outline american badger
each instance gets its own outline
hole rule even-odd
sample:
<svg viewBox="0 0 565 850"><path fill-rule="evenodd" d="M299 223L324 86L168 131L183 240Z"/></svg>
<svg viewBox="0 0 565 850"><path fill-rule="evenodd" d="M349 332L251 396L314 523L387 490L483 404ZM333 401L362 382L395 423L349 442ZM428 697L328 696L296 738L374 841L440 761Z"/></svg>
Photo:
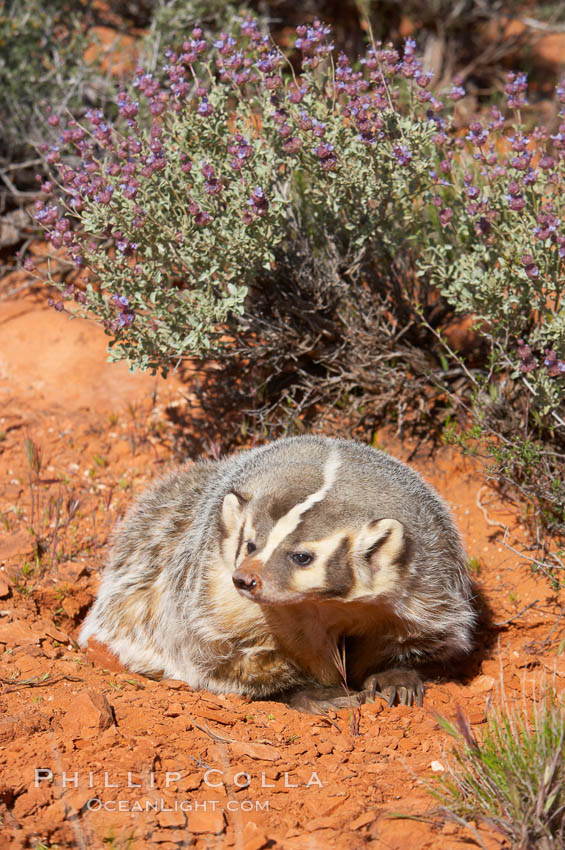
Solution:
<svg viewBox="0 0 565 850"><path fill-rule="evenodd" d="M92 636L108 645L126 667L143 674L184 679L190 686L260 698L313 687L331 696L342 681L338 650L345 646L347 684L363 693L372 692L410 704L423 698L422 680L412 667L434 659L444 661L469 651L475 616L461 541L444 503L413 469L386 454L354 441L306 436L283 439L215 462L203 461L181 468L156 483L137 501L115 533L111 555L95 602L79 635L82 645Z"/></svg>

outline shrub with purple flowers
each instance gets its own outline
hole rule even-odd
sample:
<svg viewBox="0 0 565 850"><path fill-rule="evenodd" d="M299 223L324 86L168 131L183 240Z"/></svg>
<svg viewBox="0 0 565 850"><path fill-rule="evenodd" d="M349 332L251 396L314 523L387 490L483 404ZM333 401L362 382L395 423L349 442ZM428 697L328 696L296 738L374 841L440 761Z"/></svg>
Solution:
<svg viewBox="0 0 565 850"><path fill-rule="evenodd" d="M336 243L344 266L359 265L362 255L372 249L384 272L391 275L419 253L425 194L434 187L429 164L437 158L434 139L442 122L442 104L434 97L409 40L402 60L394 49L370 48L358 72L342 53L334 67L329 29L319 22L298 28L296 47L301 56L301 74L297 78L285 58L252 18L245 18L233 34L222 32L210 45L198 25L176 50L166 51L166 84L139 68L131 93L123 91L117 100L118 119L110 124L98 110L89 110L81 123L71 120L61 125L60 143L44 151L47 162L55 168L60 193L57 200L38 200L36 214L54 248L65 246L76 264L88 268L93 280L86 288L86 309L103 321L112 337L113 357L127 357L135 367L166 368L186 355L200 354L217 343L229 316L242 312L249 284L256 278L258 269L272 267L277 246L291 241L293 234L305 233L317 251ZM124 324L116 315L113 295L127 297L133 320ZM411 83L410 110L397 108L404 81ZM78 157L74 168L68 164L69 153Z"/></svg>

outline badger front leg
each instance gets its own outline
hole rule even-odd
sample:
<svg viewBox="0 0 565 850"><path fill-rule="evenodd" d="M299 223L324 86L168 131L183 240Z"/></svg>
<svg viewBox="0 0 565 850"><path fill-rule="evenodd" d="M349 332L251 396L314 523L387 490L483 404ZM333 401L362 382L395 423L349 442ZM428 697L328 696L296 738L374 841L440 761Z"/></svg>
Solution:
<svg viewBox="0 0 565 850"><path fill-rule="evenodd" d="M285 701L288 706L304 713L326 714L329 709L355 709L365 702L367 695L363 692L346 692L343 688L331 687L299 690Z"/></svg>

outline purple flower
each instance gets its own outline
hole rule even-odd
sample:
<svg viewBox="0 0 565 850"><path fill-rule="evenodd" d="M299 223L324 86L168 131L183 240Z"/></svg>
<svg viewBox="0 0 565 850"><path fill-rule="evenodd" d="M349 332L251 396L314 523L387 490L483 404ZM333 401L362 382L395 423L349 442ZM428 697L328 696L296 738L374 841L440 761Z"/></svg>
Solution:
<svg viewBox="0 0 565 850"><path fill-rule="evenodd" d="M196 213L194 217L194 221L197 226L202 227L206 226L212 221L211 216L206 212L201 210Z"/></svg>
<svg viewBox="0 0 565 850"><path fill-rule="evenodd" d="M334 146L326 143L322 142L313 150L319 158L323 160L329 157L335 157L334 150Z"/></svg>
<svg viewBox="0 0 565 850"><path fill-rule="evenodd" d="M393 146L393 153L398 162L402 166L409 165L412 159L412 155L406 146L397 144Z"/></svg>
<svg viewBox="0 0 565 850"><path fill-rule="evenodd" d="M544 365L546 366L548 374L552 377L557 377L565 374L565 361L558 359L554 350L546 350L546 356L544 360Z"/></svg>
<svg viewBox="0 0 565 850"><path fill-rule="evenodd" d="M118 322L121 327L129 327L133 323L135 319L135 315L134 311L127 310L121 312L119 317Z"/></svg>
<svg viewBox="0 0 565 850"><path fill-rule="evenodd" d="M213 108L206 97L203 97L199 106L197 110L198 114L202 115L207 117L213 113Z"/></svg>
<svg viewBox="0 0 565 850"><path fill-rule="evenodd" d="M487 237L490 232L492 228L491 222L487 217L481 216L475 226L475 231L479 235Z"/></svg>
<svg viewBox="0 0 565 850"><path fill-rule="evenodd" d="M272 49L257 62L255 64L263 74L271 74L281 63L282 57L279 51L275 49Z"/></svg>
<svg viewBox="0 0 565 850"><path fill-rule="evenodd" d="M151 101L149 108L150 114L154 116L158 116L162 115L165 110L165 103L160 99L156 99Z"/></svg>
<svg viewBox="0 0 565 850"><path fill-rule="evenodd" d="M278 125L285 123L288 117L288 113L286 109L277 109L272 115L274 123Z"/></svg>
<svg viewBox="0 0 565 850"><path fill-rule="evenodd" d="M53 146L50 150L46 157L47 162L50 164L54 164L60 162L60 150L58 146Z"/></svg>
<svg viewBox="0 0 565 850"><path fill-rule="evenodd" d="M521 73L509 72L507 78L507 84L503 87L508 99L508 107L518 109L527 105L527 101L525 95L528 86L526 73Z"/></svg>
<svg viewBox="0 0 565 850"><path fill-rule="evenodd" d="M283 86L283 82L282 78L278 75L270 75L264 78L263 84L266 89L270 91L275 91Z"/></svg>
<svg viewBox="0 0 565 850"><path fill-rule="evenodd" d="M469 132L466 139L472 142L476 146L480 147L485 143L488 137L488 133L486 131L479 122L472 122L469 127Z"/></svg>
<svg viewBox="0 0 565 850"><path fill-rule="evenodd" d="M439 220L443 227L446 227L453 218L453 210L449 207L445 207L440 211L439 216Z"/></svg>
<svg viewBox="0 0 565 850"><path fill-rule="evenodd" d="M429 84L433 78L434 74L430 70L425 72L421 73L416 77L416 82L418 86L422 88L426 88Z"/></svg>
<svg viewBox="0 0 565 850"><path fill-rule="evenodd" d="M504 129L505 118L497 107L491 107L491 120L489 123L489 129L496 131Z"/></svg>
<svg viewBox="0 0 565 850"><path fill-rule="evenodd" d="M464 97L465 97L466 93L465 89L459 85L453 85L448 94L448 98L453 101L456 102Z"/></svg>
<svg viewBox="0 0 565 850"><path fill-rule="evenodd" d="M528 373L534 370L538 364L532 353L529 345L525 344L524 340L520 339L518 341L518 356L520 361L519 366L521 372Z"/></svg>
<svg viewBox="0 0 565 850"><path fill-rule="evenodd" d="M555 161L553 157L547 154L540 158L539 163L539 167L543 170L550 170L555 166Z"/></svg>
<svg viewBox="0 0 565 850"><path fill-rule="evenodd" d="M107 205L111 202L114 190L114 186L108 184L105 188L94 196L97 202L102 205Z"/></svg>
<svg viewBox="0 0 565 850"><path fill-rule="evenodd" d="M208 194L213 195L219 194L222 191L223 187L221 180L215 177L211 177L205 184L205 190Z"/></svg>
<svg viewBox="0 0 565 850"><path fill-rule="evenodd" d="M285 152L290 154L294 154L298 152L302 146L302 142L300 138L296 137L292 137L285 142L283 146Z"/></svg>
<svg viewBox="0 0 565 850"><path fill-rule="evenodd" d="M526 204L525 199L520 195L514 197L509 194L506 197L508 201L508 205L511 210L515 211L519 211L523 210Z"/></svg>
<svg viewBox="0 0 565 850"><path fill-rule="evenodd" d="M312 119L312 129L313 135L320 138L324 137L326 129L327 124L317 121L316 119Z"/></svg>
<svg viewBox="0 0 565 850"><path fill-rule="evenodd" d="M233 49L236 43L235 39L232 36L228 35L223 31L220 35L219 39L213 42L213 46L217 48L223 56L229 56L233 51Z"/></svg>
<svg viewBox="0 0 565 850"><path fill-rule="evenodd" d="M537 266L534 261L533 256L529 254L523 254L521 260L521 262L525 269L525 271L528 277L533 280L537 279L539 276L539 270Z"/></svg>
<svg viewBox="0 0 565 850"><path fill-rule="evenodd" d="M250 197L248 200L248 204L254 213L260 216L264 215L268 212L269 206L269 202L265 195L264 190L260 187L256 187L252 192Z"/></svg>
<svg viewBox="0 0 565 850"><path fill-rule="evenodd" d="M288 96L291 103L297 104L301 102L308 90L306 85L299 86L293 83L289 88Z"/></svg>
<svg viewBox="0 0 565 850"><path fill-rule="evenodd" d="M120 114L128 119L133 119L138 114L139 108L139 104L137 101L133 102L131 98L127 93L121 92L120 93L117 100L118 110Z"/></svg>
<svg viewBox="0 0 565 850"><path fill-rule="evenodd" d="M542 242L551 237L555 238L556 232L560 224L560 219L551 212L542 212L537 217L537 226L533 230L534 236Z"/></svg>

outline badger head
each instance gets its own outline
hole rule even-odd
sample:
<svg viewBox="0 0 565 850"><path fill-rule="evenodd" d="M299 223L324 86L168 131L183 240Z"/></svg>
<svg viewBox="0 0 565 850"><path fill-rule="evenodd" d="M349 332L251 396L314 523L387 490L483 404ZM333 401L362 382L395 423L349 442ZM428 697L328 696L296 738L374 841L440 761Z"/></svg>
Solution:
<svg viewBox="0 0 565 850"><path fill-rule="evenodd" d="M294 604L306 600L316 601L334 600L346 603L354 601L374 602L397 589L408 552L408 541L403 523L394 517L379 516L378 505L371 506L361 481L357 487L340 486L340 460L337 452L331 452L323 466L301 466L277 470L246 487L244 492L230 492L223 500L222 517L227 543L224 550L228 561L233 567L232 581L239 594L262 605Z"/></svg>

